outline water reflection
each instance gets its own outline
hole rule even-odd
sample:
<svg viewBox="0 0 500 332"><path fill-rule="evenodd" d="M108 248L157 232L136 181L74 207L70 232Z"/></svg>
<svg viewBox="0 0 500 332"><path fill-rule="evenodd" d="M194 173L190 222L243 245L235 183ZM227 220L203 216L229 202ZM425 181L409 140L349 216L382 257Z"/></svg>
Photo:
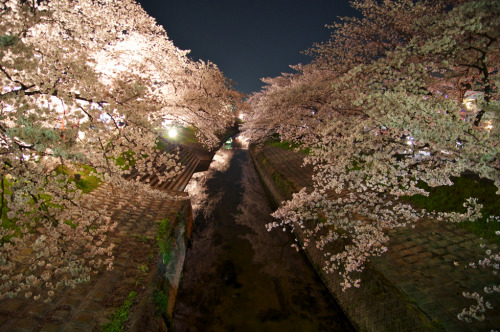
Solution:
<svg viewBox="0 0 500 332"><path fill-rule="evenodd" d="M248 139L241 133L240 133L231 137L227 140L225 142L223 146L224 150L241 149L248 149Z"/></svg>
<svg viewBox="0 0 500 332"><path fill-rule="evenodd" d="M210 214L200 213L196 219L191 246L187 253L184 274L179 290L174 312L173 322L175 331L353 331L351 326L305 258L290 247L293 241L287 233L268 233L264 225L270 221L270 210L265 195L245 150L235 147L231 150L221 149L233 156L226 170L214 172L212 177L205 181L207 197L223 195L217 201Z"/></svg>
<svg viewBox="0 0 500 332"><path fill-rule="evenodd" d="M206 183L218 173L223 173L228 169L234 152L221 149L220 148L214 156L209 168L207 171L195 173L186 187L186 192L188 192L192 206L194 219L201 213L207 221L210 218L214 208L222 197L222 191L212 192L209 196Z"/></svg>
<svg viewBox="0 0 500 332"><path fill-rule="evenodd" d="M265 195L251 161L247 160L242 163L242 185L244 192L241 204L237 207L238 213L235 217L235 221L239 224L247 226L251 231L241 236L250 242L254 251L253 262L262 265L261 272L266 273L274 277L283 277L288 275L288 273L295 273L286 269L285 253L290 245L291 240L289 236L270 234L264 226L267 223L271 221L271 215L272 211L266 200ZM273 248L276 250L269 250Z"/></svg>

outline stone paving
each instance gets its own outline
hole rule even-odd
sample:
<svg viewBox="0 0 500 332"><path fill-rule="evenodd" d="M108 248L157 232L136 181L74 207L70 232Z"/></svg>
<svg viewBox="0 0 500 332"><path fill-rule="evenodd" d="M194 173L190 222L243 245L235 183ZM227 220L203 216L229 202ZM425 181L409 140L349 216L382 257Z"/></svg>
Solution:
<svg viewBox="0 0 500 332"><path fill-rule="evenodd" d="M67 288L58 292L50 304L19 298L0 300L0 331L99 331L101 326L109 321L112 314L120 307L131 291L135 291L138 295L134 303L144 302L143 299L150 290L157 269L156 238L156 224L164 218L175 220L178 213L184 210L189 201L183 200L166 200L145 196L140 196L109 185L103 185L89 194L97 197L101 205L106 208L113 220L118 222L117 228L110 236L111 241L116 244L114 251L115 260L114 270L101 272L86 283L78 285L75 289ZM134 324L134 319L139 320L144 313L138 312L134 318L134 307L133 307L129 324ZM119 203L123 204L123 208L118 208ZM185 192L176 193L185 196Z"/></svg>
<svg viewBox="0 0 500 332"><path fill-rule="evenodd" d="M396 331L427 330L468 331L481 331L500 330L500 303L499 295L490 300L495 308L486 312L486 320L482 322L465 323L458 320L456 315L464 308L473 303L462 296L463 292L481 291L485 285L499 285L500 278L492 274L465 267L469 262L476 262L485 257L485 250L496 246L454 224L432 220L425 220L415 225L415 228L396 229L389 232L390 241L388 246L389 250L383 256L372 259L364 274L365 282L364 288L377 286L382 289L385 297L364 296L364 303L351 304L348 297L345 302L348 310L359 317L350 317L366 323L357 326L367 330L382 331L389 329ZM257 152L265 162L271 164L272 168L293 184L294 190L312 186L311 176L313 171L311 166L302 167L303 154L274 147L265 147ZM404 323L400 307L393 309L394 305L408 307L417 313ZM334 292L338 299L346 297L337 288ZM390 288L395 289L393 297L386 297ZM376 284L369 280L375 275L379 277ZM362 315L380 316L368 319ZM386 301L383 308L378 301ZM357 290L348 290L353 295ZM423 324L414 320L426 321ZM369 307L364 311L363 306Z"/></svg>

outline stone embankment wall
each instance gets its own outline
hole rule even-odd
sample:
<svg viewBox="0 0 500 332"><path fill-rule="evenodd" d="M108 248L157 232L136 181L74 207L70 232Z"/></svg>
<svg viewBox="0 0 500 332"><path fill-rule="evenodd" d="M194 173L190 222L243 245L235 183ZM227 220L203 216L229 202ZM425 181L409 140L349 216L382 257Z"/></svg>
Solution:
<svg viewBox="0 0 500 332"><path fill-rule="evenodd" d="M113 254L115 258L113 270L104 270L91 277L89 281L79 284L76 288L64 287L57 290L51 302L47 303L21 297L0 299L0 331L114 331L122 329L126 331L166 331L174 303L188 240L192 227L191 204L186 193L176 192L175 196L184 196L179 199L165 199L150 195L141 195L110 184L104 184L87 195L93 196L95 202L87 207L91 209L96 209L110 217L112 221L117 223L117 228L107 236L109 241L114 244ZM170 245L162 247L173 249L164 260L159 239ZM158 232L162 226L166 231Z"/></svg>
<svg viewBox="0 0 500 332"><path fill-rule="evenodd" d="M385 279L386 278L369 264L361 275L362 285L359 289L353 288L342 291L340 284L342 280L338 274L327 274L320 268L325 258L324 253L313 245L306 248L306 253L310 261L328 288L358 331L419 331L440 330L414 304ZM277 170L270 159L265 156L260 148L251 147L250 152L257 172L272 201L276 207L285 200L291 199L293 192L298 191L293 181ZM300 231L296 231L295 236L302 242L303 235Z"/></svg>

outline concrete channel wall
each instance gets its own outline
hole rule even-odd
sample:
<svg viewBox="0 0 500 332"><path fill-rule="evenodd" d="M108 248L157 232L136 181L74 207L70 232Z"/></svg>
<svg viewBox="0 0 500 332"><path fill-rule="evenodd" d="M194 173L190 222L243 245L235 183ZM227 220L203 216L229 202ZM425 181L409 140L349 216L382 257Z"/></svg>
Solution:
<svg viewBox="0 0 500 332"><path fill-rule="evenodd" d="M359 289L353 288L343 291L340 285L341 279L338 275L327 274L320 268L324 259L324 253L314 246L310 246L305 250L308 258L330 291L358 331L426 331L439 330L414 304L386 280L370 263L361 275L362 285ZM272 162L262 154L261 150L255 147L250 147L250 154L260 178L276 208L283 201L291 199L295 189L291 179L286 179L283 174L277 172ZM299 241L303 241L303 235L300 231L296 231L296 235Z"/></svg>
<svg viewBox="0 0 500 332"><path fill-rule="evenodd" d="M146 293L140 300L131 319L130 327L129 331L167 331L170 326L173 311L184 264L188 242L191 237L193 226L193 217L191 203L189 199L183 201L176 216L172 217L173 226L170 232L163 234L162 238L157 240L169 241L171 244L171 252L167 260L163 259L161 251L157 256L156 261L156 270L153 270L149 277L149 283L151 286ZM162 226L158 223L154 226L157 230ZM188 195L181 193L186 197Z"/></svg>
<svg viewBox="0 0 500 332"><path fill-rule="evenodd" d="M184 265L188 244L192 234L194 225L194 219L191 202L186 192L175 192L175 194L184 198L183 202L176 212L176 216L170 216L170 220L174 222L171 230L168 234L164 234L163 239L156 240L171 241L171 252L166 262L162 255L161 251L156 260L156 271L151 271L149 283L151 286L148 290L147 294L141 298L138 305L133 318L131 318L130 331L167 331L171 327L171 321L175 303ZM198 161L196 169L185 178L183 188L185 187L195 172L207 171L213 159L215 152L210 152L203 148L201 144L187 143L185 145ZM220 146L223 145L226 139L237 133L238 129L236 125L228 131L225 136L221 139ZM160 226L157 222L154 229L158 230ZM166 298L160 298L166 295Z"/></svg>

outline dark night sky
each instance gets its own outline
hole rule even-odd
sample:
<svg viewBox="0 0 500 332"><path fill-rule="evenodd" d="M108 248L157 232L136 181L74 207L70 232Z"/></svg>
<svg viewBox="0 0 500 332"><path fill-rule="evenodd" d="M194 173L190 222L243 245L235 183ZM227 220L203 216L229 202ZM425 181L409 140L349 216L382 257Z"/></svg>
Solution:
<svg viewBox="0 0 500 332"><path fill-rule="evenodd" d="M180 0L138 0L144 9L164 27L169 37L179 49L191 50L190 57L195 60L200 59L213 61L223 72L226 76L236 82L236 89L245 93L258 92L263 84L259 78L277 76L283 72L293 72L288 66L311 61L309 57L299 53L309 48L315 43L328 40L330 32L324 25L332 23L339 16L352 16L358 13L348 5L349 0Z"/></svg>

